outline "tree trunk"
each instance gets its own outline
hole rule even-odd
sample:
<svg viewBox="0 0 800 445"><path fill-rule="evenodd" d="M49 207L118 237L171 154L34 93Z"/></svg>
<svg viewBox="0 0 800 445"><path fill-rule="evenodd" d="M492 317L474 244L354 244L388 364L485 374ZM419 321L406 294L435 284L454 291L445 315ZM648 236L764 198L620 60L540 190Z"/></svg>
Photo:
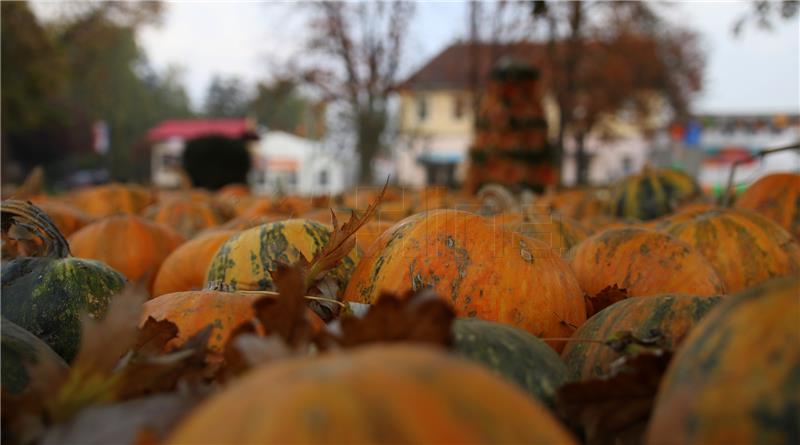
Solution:
<svg viewBox="0 0 800 445"><path fill-rule="evenodd" d="M360 156L359 175L359 182L363 185L372 185L373 181L373 175L372 162L375 156L380 150L382 146L381 137L384 131L386 124L386 113L375 109L361 111L358 118L357 147Z"/></svg>
<svg viewBox="0 0 800 445"><path fill-rule="evenodd" d="M582 131L575 135L576 153L576 183L579 185L588 185L588 176L589 158L585 148L585 135Z"/></svg>

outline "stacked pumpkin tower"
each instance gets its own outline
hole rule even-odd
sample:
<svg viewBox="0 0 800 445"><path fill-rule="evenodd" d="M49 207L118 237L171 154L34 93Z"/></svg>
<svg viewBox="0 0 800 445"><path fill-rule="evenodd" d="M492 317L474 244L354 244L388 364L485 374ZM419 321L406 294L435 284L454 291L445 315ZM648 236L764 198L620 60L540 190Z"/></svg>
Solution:
<svg viewBox="0 0 800 445"><path fill-rule="evenodd" d="M484 184L497 183L515 189L525 188L540 192L550 185L556 185L558 178L556 150L547 141L547 123L544 117L539 89L539 71L531 65L512 59L502 59L492 71L490 81L480 104L476 126L475 140L470 150L470 166L465 189L474 193Z"/></svg>

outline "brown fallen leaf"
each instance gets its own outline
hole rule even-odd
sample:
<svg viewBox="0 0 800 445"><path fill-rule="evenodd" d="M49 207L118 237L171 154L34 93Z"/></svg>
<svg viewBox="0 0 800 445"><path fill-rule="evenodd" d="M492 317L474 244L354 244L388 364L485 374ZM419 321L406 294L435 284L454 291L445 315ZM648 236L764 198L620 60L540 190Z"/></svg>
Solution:
<svg viewBox="0 0 800 445"><path fill-rule="evenodd" d="M626 289L622 288L619 288L617 284L614 284L603 289L594 296L586 295L584 297L587 314L587 318L615 303L630 297Z"/></svg>
<svg viewBox="0 0 800 445"><path fill-rule="evenodd" d="M564 384L556 393L556 405L559 415L583 435L586 443L592 445L618 445L642 443L643 435L650 416L660 381L670 361L672 352L659 349L622 358L608 377Z"/></svg>
<svg viewBox="0 0 800 445"><path fill-rule="evenodd" d="M158 321L152 317L149 317L139 331L136 342L133 348L136 353L155 355L163 352L166 348L167 343L178 335L178 327L172 322L166 319Z"/></svg>
<svg viewBox="0 0 800 445"><path fill-rule="evenodd" d="M403 298L385 292L369 309L362 318L346 317L340 319L341 333L337 342L344 347L355 347L366 343L406 341L428 343L446 346L451 344L451 324L455 317L455 312L451 306L431 289L426 289L416 293L411 292Z"/></svg>

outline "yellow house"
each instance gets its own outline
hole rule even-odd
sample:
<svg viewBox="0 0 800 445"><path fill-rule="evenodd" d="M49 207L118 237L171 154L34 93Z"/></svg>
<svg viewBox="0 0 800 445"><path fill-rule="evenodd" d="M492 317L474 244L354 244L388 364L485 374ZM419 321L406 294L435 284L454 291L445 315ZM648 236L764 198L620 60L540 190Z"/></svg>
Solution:
<svg viewBox="0 0 800 445"><path fill-rule="evenodd" d="M501 57L508 56L527 61L542 70L545 80L549 74L544 59L546 49L540 44L527 42L504 44L458 42L446 48L401 83L398 89L399 101L399 137L392 154L398 181L401 185L420 186L428 184L451 185L462 182L468 169L468 151L474 136L474 111L477 104L473 97L485 86L492 68ZM647 161L648 151L653 142L644 127L650 130L664 126L659 114L644 126L641 121L633 122L621 116L610 116L587 137L586 148L591 157L589 180L594 183L605 183L637 170ZM550 138L555 139L559 126L558 107L551 95L543 91L542 104ZM563 148L562 163L562 184L574 183L575 148L571 138L567 137Z"/></svg>
<svg viewBox="0 0 800 445"><path fill-rule="evenodd" d="M475 94L483 88L496 61L508 55L538 63L535 57L541 54L541 46L531 43L522 43L507 45L483 43L458 42L446 48L403 82L398 90L400 103L399 118L400 137L393 154L398 181L403 185L420 186L428 184L451 185L463 181L469 160L467 154L474 135ZM551 100L545 99L543 103L548 122L557 121L557 111Z"/></svg>

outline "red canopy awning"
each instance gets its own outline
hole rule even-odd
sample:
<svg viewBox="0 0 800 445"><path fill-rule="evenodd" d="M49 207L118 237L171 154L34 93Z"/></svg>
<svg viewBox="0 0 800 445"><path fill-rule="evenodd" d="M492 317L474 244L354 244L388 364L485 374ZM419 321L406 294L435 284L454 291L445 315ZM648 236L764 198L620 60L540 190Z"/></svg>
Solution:
<svg viewBox="0 0 800 445"><path fill-rule="evenodd" d="M187 140L205 136L218 135L234 139L253 138L258 138L250 123L247 119L192 119L190 120L170 120L164 121L149 131L147 135L147 139L152 142L175 138Z"/></svg>

